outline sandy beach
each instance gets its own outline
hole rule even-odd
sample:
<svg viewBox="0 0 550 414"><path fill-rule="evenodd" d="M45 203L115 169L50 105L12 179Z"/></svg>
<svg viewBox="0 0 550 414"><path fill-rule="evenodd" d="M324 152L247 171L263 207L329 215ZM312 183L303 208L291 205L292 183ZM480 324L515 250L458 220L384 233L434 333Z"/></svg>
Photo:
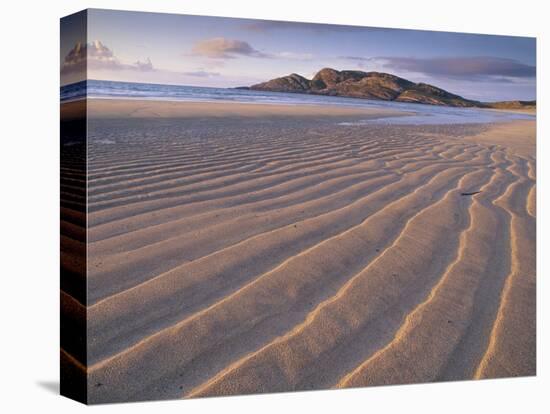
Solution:
<svg viewBox="0 0 550 414"><path fill-rule="evenodd" d="M536 375L535 323L535 187L536 165L534 121L463 125L338 125L345 120L396 116L396 111L344 107L102 100L88 100L88 201L87 302L65 291L66 306L77 321L86 313L88 344L86 356L66 353L65 365L89 374L88 399L92 403L256 393ZM81 239L82 229L65 222L67 238Z"/></svg>
<svg viewBox="0 0 550 414"><path fill-rule="evenodd" d="M199 102L143 100L137 99L127 100L105 99L92 99L87 101L90 115L95 119L158 118L178 119L201 118L222 118L243 117L248 118L253 117L275 118L288 117L292 118L301 117L355 117L359 116L363 119L374 118L382 116L396 116L405 115L401 111L386 109L336 106L330 105L307 105L265 104L234 102ZM77 102L73 102L66 106L69 108L82 106Z"/></svg>

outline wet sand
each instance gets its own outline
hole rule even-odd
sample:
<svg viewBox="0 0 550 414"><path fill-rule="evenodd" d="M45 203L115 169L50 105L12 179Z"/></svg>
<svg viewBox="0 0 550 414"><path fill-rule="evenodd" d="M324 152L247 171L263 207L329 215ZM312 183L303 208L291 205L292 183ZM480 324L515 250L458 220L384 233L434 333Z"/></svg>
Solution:
<svg viewBox="0 0 550 414"><path fill-rule="evenodd" d="M383 116L400 116L403 112L386 109L382 109L320 105L298 105L266 104L227 102L187 102L142 100L90 99L88 105L90 116L97 118L110 118L114 119L127 118L167 118L171 119L178 118L247 117L266 117L270 118L293 117L335 117L360 116L367 119ZM76 102L71 105L78 105Z"/></svg>
<svg viewBox="0 0 550 414"><path fill-rule="evenodd" d="M535 375L535 121L519 121L495 125L409 126L366 125L340 126L341 120L385 116L390 113L352 109L235 104L178 104L92 100L88 109L88 299L87 308L88 338L87 361L76 362L87 366L89 399L92 403L269 392Z"/></svg>

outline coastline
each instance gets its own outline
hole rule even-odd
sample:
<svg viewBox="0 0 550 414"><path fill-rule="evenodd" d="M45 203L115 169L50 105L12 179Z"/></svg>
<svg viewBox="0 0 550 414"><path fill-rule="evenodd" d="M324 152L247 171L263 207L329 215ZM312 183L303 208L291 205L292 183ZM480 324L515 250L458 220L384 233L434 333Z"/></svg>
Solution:
<svg viewBox="0 0 550 414"><path fill-rule="evenodd" d="M430 124L430 115L436 115L433 119L435 124L483 124L508 122L522 116L527 116L536 119L536 111L526 110L478 109L479 113L472 113L472 108L456 108L433 105L412 104L420 108L411 107L401 108L347 105L339 103L293 103L279 102L275 103L259 102L213 101L188 101L126 98L93 98L61 102L61 119L65 121L87 117L92 118L173 118L186 119L210 117L221 118L227 117L236 118L240 117L251 118L267 117L276 118L294 118L307 117L311 119L318 118L364 121L379 119L412 116L410 124L426 124ZM408 122L399 121L395 123L409 124ZM491 113L498 114L498 116L487 116ZM461 116L465 117L463 122Z"/></svg>
<svg viewBox="0 0 550 414"><path fill-rule="evenodd" d="M208 117L304 117L320 116L335 117L358 116L365 118L374 118L394 116L407 116L406 112L388 109L349 107L340 105L284 104L230 102L232 101L218 102L205 102L122 99L109 99L93 98L87 100L89 116L95 118L185 118Z"/></svg>
<svg viewBox="0 0 550 414"><path fill-rule="evenodd" d="M490 108L484 108L491 111L510 113L525 114L537 116L537 108L535 107L536 108L520 109L510 109Z"/></svg>

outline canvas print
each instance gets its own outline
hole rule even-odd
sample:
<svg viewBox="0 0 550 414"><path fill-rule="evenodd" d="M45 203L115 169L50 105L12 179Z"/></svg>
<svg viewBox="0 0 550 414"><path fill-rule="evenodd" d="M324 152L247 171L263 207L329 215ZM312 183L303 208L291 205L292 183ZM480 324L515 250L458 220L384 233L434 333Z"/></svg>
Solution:
<svg viewBox="0 0 550 414"><path fill-rule="evenodd" d="M535 38L89 9L61 19L61 393L90 404L515 377L536 375L536 42Z"/></svg>

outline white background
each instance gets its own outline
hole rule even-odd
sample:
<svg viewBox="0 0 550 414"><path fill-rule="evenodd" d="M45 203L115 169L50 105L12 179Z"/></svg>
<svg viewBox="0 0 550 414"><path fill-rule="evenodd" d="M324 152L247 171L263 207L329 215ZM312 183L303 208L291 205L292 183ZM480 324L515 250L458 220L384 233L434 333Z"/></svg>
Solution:
<svg viewBox="0 0 550 414"><path fill-rule="evenodd" d="M375 412L472 413L484 410L501 413L550 412L548 350L549 294L548 284L545 280L549 270L548 253L541 251L541 246L548 246L548 212L542 207L548 205L548 126L549 26L545 0L485 1L456 0L448 1L344 0L340 1L270 0L117 1L71 0L36 1L8 0L1 4L0 91L0 184L0 382L0 411L7 413L20 412L80 412L84 406L57 395L58 371L59 207L58 99L59 93L59 17L89 7L332 23L374 26L536 36L538 49L538 209L538 376L534 378L388 387L340 391L331 391L100 406L93 409L102 412L140 413L153 410L157 412L261 412Z"/></svg>

